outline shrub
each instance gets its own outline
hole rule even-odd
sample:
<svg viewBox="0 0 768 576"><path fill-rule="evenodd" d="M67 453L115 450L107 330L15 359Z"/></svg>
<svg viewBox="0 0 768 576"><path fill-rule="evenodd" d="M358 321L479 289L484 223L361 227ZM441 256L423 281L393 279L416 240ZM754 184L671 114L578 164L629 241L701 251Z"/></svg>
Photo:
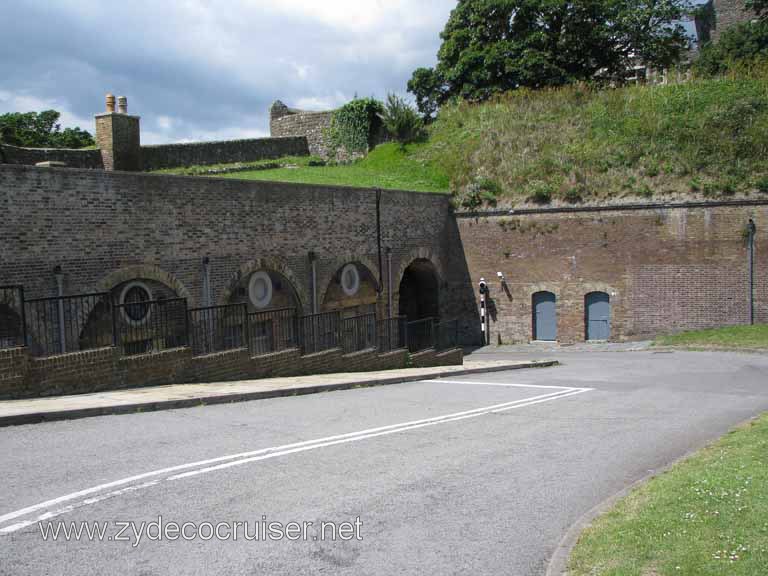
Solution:
<svg viewBox="0 0 768 576"><path fill-rule="evenodd" d="M538 180L531 181L526 188L528 195L528 201L538 204L547 204L551 203L554 192L554 186L550 183Z"/></svg>
<svg viewBox="0 0 768 576"><path fill-rule="evenodd" d="M406 144L416 141L421 138L423 130L423 121L416 110L412 107L402 98L394 94L388 94L383 112L378 115L390 135L399 143L403 150Z"/></svg>
<svg viewBox="0 0 768 576"><path fill-rule="evenodd" d="M762 193L768 194L768 176L762 176L758 178L755 185L758 191Z"/></svg>
<svg viewBox="0 0 768 576"><path fill-rule="evenodd" d="M381 125L380 115L383 111L383 107L380 102L372 98L354 99L334 112L332 116L328 135L331 149L334 153L342 147L351 153L368 151L371 135L377 131Z"/></svg>
<svg viewBox="0 0 768 576"><path fill-rule="evenodd" d="M494 207L497 205L498 199L502 192L500 185L492 179L486 178L480 178L468 186L464 197L461 202L461 207L471 210L477 209L485 204Z"/></svg>

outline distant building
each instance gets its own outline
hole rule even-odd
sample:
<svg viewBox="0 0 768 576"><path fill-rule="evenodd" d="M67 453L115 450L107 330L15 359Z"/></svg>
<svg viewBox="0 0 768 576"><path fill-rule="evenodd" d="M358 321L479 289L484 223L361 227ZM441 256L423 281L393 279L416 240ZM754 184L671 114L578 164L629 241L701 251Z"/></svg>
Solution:
<svg viewBox="0 0 768 576"><path fill-rule="evenodd" d="M712 22L711 30L708 31L711 41L716 42L724 31L733 26L741 23L755 20L757 17L753 11L747 9L745 5L745 0L710 0L714 15L714 21Z"/></svg>

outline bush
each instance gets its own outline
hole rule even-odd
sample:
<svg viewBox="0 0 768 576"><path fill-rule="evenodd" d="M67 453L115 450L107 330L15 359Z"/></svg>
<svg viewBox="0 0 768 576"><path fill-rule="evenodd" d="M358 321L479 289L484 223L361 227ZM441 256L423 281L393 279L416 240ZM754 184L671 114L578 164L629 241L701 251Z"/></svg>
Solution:
<svg viewBox="0 0 768 576"><path fill-rule="evenodd" d="M705 45L694 65L694 69L698 74L710 76L720 74L734 68L745 65L768 58L768 22L759 21L754 23L748 22L735 26L724 31L717 43Z"/></svg>
<svg viewBox="0 0 768 576"><path fill-rule="evenodd" d="M353 100L337 110L333 113L329 130L329 139L332 153L342 148L351 153L360 152L364 153L368 151L372 134L378 131L381 125L380 115L385 110L379 101L372 98L365 98Z"/></svg>
<svg viewBox="0 0 768 576"><path fill-rule="evenodd" d="M399 143L403 150L405 145L416 141L421 138L423 130L423 121L416 110L412 107L402 98L394 94L388 94L386 103L383 112L379 114L380 119L390 135Z"/></svg>
<svg viewBox="0 0 768 576"><path fill-rule="evenodd" d="M554 186L547 182L536 180L530 182L526 189L528 193L528 201L538 204L547 204L551 203L554 192Z"/></svg>

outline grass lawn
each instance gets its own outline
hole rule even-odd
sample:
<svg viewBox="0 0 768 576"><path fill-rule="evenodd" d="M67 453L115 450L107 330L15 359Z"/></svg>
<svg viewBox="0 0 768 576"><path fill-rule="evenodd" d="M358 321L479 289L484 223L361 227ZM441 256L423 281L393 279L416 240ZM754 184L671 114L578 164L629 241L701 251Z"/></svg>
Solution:
<svg viewBox="0 0 768 576"><path fill-rule="evenodd" d="M664 576L668 575L703 576L709 575L752 576L768 574L768 414L747 426L733 431L719 441L634 491L585 530L570 557L571 576Z"/></svg>
<svg viewBox="0 0 768 576"><path fill-rule="evenodd" d="M228 178L320 184L329 185L343 185L368 188L399 189L424 192L449 192L449 181L446 175L422 159L420 154L424 145L409 145L404 152L395 144L389 143L376 147L366 158L347 165L317 166L297 164L293 167L286 167L248 172L239 172L223 175Z"/></svg>
<svg viewBox="0 0 768 576"><path fill-rule="evenodd" d="M656 339L654 344L664 346L690 346L736 348L768 348L768 325L755 325L753 326L738 326L706 330L692 331L669 336L663 336Z"/></svg>

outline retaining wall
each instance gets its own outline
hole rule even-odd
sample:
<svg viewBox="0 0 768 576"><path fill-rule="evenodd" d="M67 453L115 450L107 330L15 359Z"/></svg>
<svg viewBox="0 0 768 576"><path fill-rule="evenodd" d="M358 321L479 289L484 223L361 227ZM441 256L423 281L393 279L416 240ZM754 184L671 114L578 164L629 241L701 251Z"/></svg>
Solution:
<svg viewBox="0 0 768 576"><path fill-rule="evenodd" d="M0 144L0 163L24 165L34 165L41 162L52 161L63 162L69 167L73 168L96 169L104 169L101 151L97 149L80 149L26 148L13 146L5 144Z"/></svg>

